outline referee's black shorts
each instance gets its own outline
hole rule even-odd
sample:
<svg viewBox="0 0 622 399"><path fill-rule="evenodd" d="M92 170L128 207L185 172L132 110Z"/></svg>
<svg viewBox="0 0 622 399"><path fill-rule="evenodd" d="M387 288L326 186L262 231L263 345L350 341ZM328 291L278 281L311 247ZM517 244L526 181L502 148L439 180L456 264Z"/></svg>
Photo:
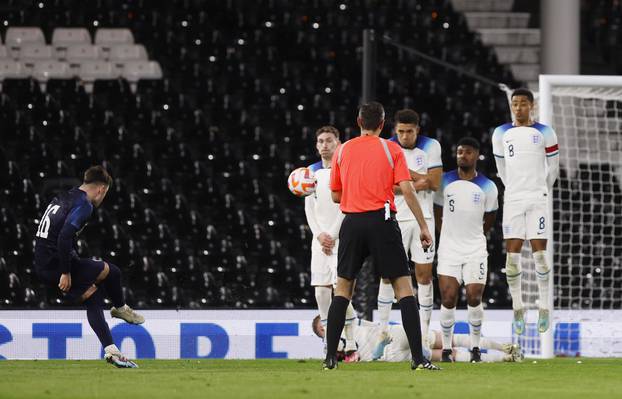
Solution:
<svg viewBox="0 0 622 399"><path fill-rule="evenodd" d="M401 231L393 213L389 219L385 221L385 212L383 208L382 210L359 213L346 214L339 233L338 264L337 272L339 277L352 280L356 278L366 258L371 255L376 274L382 278L393 279L404 276L410 276L408 261L402 242Z"/></svg>

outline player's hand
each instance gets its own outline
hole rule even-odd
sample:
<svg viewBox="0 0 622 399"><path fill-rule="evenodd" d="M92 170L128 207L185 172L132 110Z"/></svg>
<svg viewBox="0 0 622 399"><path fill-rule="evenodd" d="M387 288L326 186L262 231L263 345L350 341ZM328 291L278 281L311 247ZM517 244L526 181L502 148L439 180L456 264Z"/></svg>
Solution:
<svg viewBox="0 0 622 399"><path fill-rule="evenodd" d="M70 290L71 286L71 277L70 273L66 273L61 275L58 286L63 292L67 292Z"/></svg>
<svg viewBox="0 0 622 399"><path fill-rule="evenodd" d="M433 239L427 227L427 226L421 229L420 238L423 249L426 250L433 244Z"/></svg>
<svg viewBox="0 0 622 399"><path fill-rule="evenodd" d="M335 244L335 240L333 240L331 236L327 233L323 232L324 233L319 234L317 238L320 243L322 247L333 248Z"/></svg>
<svg viewBox="0 0 622 399"><path fill-rule="evenodd" d="M422 191L427 190L431 187L427 178L421 178L414 181L413 184L415 191L419 192Z"/></svg>

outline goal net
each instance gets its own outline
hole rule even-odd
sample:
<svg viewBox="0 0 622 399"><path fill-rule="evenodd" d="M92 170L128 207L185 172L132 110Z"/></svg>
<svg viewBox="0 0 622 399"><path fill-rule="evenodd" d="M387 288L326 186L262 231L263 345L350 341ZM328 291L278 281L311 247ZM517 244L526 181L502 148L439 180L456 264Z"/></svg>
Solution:
<svg viewBox="0 0 622 399"><path fill-rule="evenodd" d="M549 261L553 266L552 287L553 307L551 329L541 336L536 328L538 301L537 286L533 262L528 244L523 248L523 298L528 307L527 330L523 336L515 337L523 346L528 356L550 357L556 356L622 356L622 251L622 76L540 75L536 120L555 128L560 146L560 176L554 187L550 209L554 223L548 247Z"/></svg>

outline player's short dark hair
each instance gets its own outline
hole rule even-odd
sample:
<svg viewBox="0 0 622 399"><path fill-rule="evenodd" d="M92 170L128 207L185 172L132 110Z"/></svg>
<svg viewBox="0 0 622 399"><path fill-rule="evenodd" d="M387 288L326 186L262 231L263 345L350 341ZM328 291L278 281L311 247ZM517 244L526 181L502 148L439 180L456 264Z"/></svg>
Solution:
<svg viewBox="0 0 622 399"><path fill-rule="evenodd" d="M340 133L338 129L333 126L329 125L327 125L319 128L316 132L316 138L321 134L326 133L330 133L334 135L338 140L340 136Z"/></svg>
<svg viewBox="0 0 622 399"><path fill-rule="evenodd" d="M100 165L90 167L85 171L83 181L84 184L98 183L103 184L109 187L112 185L112 178L105 168Z"/></svg>
<svg viewBox="0 0 622 399"><path fill-rule="evenodd" d="M398 123L411 124L418 126L420 122L420 118L419 114L415 111L411 109L403 109L396 112L394 116L394 122L397 126Z"/></svg>
<svg viewBox="0 0 622 399"><path fill-rule="evenodd" d="M533 93L529 90L525 88L520 88L515 90L514 90L511 95L511 99L512 98L516 96L525 96L532 104L534 101L534 97Z"/></svg>
<svg viewBox="0 0 622 399"><path fill-rule="evenodd" d="M358 117L360 120L362 130L369 130L373 131L379 128L385 117L385 112L383 107L380 103L376 102L369 102L361 106L359 110Z"/></svg>
<svg viewBox="0 0 622 399"><path fill-rule="evenodd" d="M479 151L480 149L480 145L478 141L475 138L471 137L463 137L457 142L457 147L460 146L469 146Z"/></svg>

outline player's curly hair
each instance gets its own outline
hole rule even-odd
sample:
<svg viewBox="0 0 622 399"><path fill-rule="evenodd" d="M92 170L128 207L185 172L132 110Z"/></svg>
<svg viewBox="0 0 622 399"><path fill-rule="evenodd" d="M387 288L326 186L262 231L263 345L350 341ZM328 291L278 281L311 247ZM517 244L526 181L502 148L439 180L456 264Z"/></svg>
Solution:
<svg viewBox="0 0 622 399"><path fill-rule="evenodd" d="M532 104L534 101L534 97L533 93L529 90L525 88L520 88L515 90L514 90L511 95L511 99L512 98L516 96L525 96Z"/></svg>
<svg viewBox="0 0 622 399"><path fill-rule="evenodd" d="M98 183L103 184L109 187L111 186L113 181L110 175L104 167L100 165L96 165L88 168L84 174L83 183L85 184Z"/></svg>
<svg viewBox="0 0 622 399"><path fill-rule="evenodd" d="M402 123L407 124L412 124L418 126L420 122L420 118L419 114L415 111L411 109L403 109L396 112L394 116L394 124Z"/></svg>

